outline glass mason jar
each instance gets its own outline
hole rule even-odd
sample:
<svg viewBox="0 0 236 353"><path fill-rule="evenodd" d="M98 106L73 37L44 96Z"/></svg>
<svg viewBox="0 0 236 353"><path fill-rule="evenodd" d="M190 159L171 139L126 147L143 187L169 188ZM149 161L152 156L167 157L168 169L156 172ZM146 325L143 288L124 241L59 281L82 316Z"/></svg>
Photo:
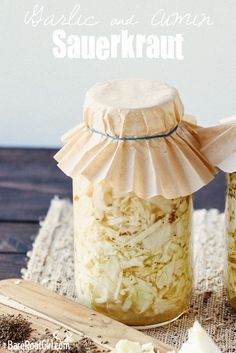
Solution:
<svg viewBox="0 0 236 353"><path fill-rule="evenodd" d="M236 172L235 172L228 175L227 201L226 202L226 213L227 235L227 260L226 285L228 296L229 302L236 311Z"/></svg>
<svg viewBox="0 0 236 353"><path fill-rule="evenodd" d="M211 181L216 172L200 149L199 127L184 121L184 108L176 89L158 81L138 80L116 80L95 84L86 94L83 109L83 123L69 131L63 138L65 145L55 156L60 168L73 179L75 244L75 278L78 300L83 304L127 324L142 327L161 325L179 317L188 307L192 289L191 248L190 240L191 234L192 194Z"/></svg>
<svg viewBox="0 0 236 353"><path fill-rule="evenodd" d="M189 304L192 288L191 249L190 238L191 231L192 197L190 196L167 200L162 195L147 201L138 197L133 193L122 195L116 194L113 189L104 183L94 185L83 178L73 178L74 208L75 248L75 279L78 298L81 303L124 323L129 325L140 326L156 325L166 323L177 318L185 311Z"/></svg>

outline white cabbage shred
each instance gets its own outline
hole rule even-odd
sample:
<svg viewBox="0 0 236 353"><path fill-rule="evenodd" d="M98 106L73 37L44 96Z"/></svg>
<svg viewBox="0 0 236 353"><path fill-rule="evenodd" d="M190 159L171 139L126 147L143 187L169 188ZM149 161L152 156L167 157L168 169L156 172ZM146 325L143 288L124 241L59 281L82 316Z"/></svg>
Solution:
<svg viewBox="0 0 236 353"><path fill-rule="evenodd" d="M167 200L160 196L155 198L150 201L146 201L132 194L118 195L109 187L101 183L94 186L85 179L74 179L74 198L75 258L76 271L75 275L76 285L79 301L84 304L106 313L124 322L137 325L141 323L140 318L146 318L146 324L151 323L153 318L162 320L170 319L182 312L188 303L191 292L191 286L190 239L191 197L184 197L172 200Z"/></svg>
<svg viewBox="0 0 236 353"><path fill-rule="evenodd" d="M236 172L229 175L228 185L227 206L227 213L228 247L228 261L227 282L227 287L228 291L229 299L236 310Z"/></svg>

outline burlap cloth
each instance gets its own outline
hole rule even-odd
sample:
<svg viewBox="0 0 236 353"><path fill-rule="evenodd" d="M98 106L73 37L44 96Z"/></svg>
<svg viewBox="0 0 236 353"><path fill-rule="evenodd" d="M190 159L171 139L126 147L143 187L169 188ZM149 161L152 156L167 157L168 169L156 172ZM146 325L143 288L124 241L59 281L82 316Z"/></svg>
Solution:
<svg viewBox="0 0 236 353"><path fill-rule="evenodd" d="M194 240L194 273L195 271L194 290L190 310L175 322L161 328L152 329L146 330L146 333L174 346L178 349L187 337L187 329L192 326L195 319L199 320L200 322L217 343L223 352L231 353L236 352L236 315L227 303L224 287L224 273L223 273L225 257L224 236L224 215L219 213L214 209L209 210L200 210L194 211L194 228L193 232ZM51 204L50 208L46 217L42 223L41 228L33 246L33 250L29 254L28 270L22 270L23 277L42 284L54 291L69 297L75 299L73 253L73 239L72 206L70 201L54 199Z"/></svg>

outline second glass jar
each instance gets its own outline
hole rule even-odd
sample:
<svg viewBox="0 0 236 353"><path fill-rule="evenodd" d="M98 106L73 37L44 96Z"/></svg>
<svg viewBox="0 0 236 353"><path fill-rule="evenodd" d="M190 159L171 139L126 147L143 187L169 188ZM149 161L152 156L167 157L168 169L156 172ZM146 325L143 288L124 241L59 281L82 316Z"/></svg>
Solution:
<svg viewBox="0 0 236 353"><path fill-rule="evenodd" d="M192 285L191 252L191 243L190 239L191 231L192 200L191 196L168 200L160 196L148 201L142 199L133 194L122 195L116 194L112 188L102 183L94 185L81 178L73 179L74 199L75 255L75 278L78 297L81 303L107 315L128 325L145 326L162 324L173 320L181 315L188 306L191 295Z"/></svg>
<svg viewBox="0 0 236 353"><path fill-rule="evenodd" d="M236 311L236 172L235 172L228 175L228 185L226 207L226 212L227 234L227 261L226 284L229 302Z"/></svg>

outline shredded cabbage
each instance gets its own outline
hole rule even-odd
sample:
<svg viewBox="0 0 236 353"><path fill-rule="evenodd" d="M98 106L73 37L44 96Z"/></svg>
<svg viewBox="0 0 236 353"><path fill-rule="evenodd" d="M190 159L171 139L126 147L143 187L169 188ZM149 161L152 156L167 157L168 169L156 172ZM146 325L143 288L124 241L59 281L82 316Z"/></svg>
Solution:
<svg viewBox="0 0 236 353"><path fill-rule="evenodd" d="M228 260L227 283L227 287L229 299L233 307L236 309L236 172L229 175L228 193L227 198L228 198L227 203L228 207L227 208L227 216L228 238Z"/></svg>
<svg viewBox="0 0 236 353"><path fill-rule="evenodd" d="M185 310L191 294L191 286L190 239L191 197L184 197L171 200L167 200L160 196L148 201L142 199L133 194L119 195L110 187L101 183L94 185L82 179L74 179L74 215L75 237L75 278L78 297L80 302L128 324L137 325L148 325L171 320Z"/></svg>

